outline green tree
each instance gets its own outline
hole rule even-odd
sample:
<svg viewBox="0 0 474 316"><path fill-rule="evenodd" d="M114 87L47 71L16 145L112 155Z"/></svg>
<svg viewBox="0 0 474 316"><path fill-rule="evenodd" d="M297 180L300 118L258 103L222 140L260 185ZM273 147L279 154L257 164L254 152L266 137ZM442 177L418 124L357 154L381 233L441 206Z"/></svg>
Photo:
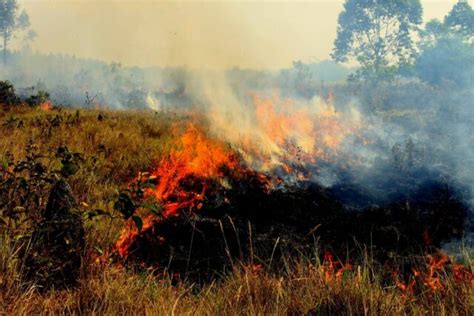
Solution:
<svg viewBox="0 0 474 316"><path fill-rule="evenodd" d="M453 7L449 13L444 20L444 24L452 30L470 38L472 38L474 34L474 11L466 0L459 0Z"/></svg>
<svg viewBox="0 0 474 316"><path fill-rule="evenodd" d="M3 53L4 65L7 61L7 50L9 42L12 38L15 31L27 29L30 26L29 17L26 11L19 12L19 8L17 0L0 0L0 35L3 39Z"/></svg>
<svg viewBox="0 0 474 316"><path fill-rule="evenodd" d="M470 5L465 1L458 1L444 18L444 22L434 19L425 24L425 28L421 33L422 36L420 45L421 51L415 62L414 66L415 74L424 81L434 85L446 85L460 87L469 87L473 85L474 59L474 45L472 41L474 30L474 13Z"/></svg>
<svg viewBox="0 0 474 316"><path fill-rule="evenodd" d="M413 59L415 52L413 45L412 35L418 28L422 21L422 7L419 0L346 0L342 11L339 16L338 21L337 37L334 43L333 51L331 55L334 60L338 62L357 61L361 67L358 75L367 75L374 74L378 76L395 67L409 62Z"/></svg>

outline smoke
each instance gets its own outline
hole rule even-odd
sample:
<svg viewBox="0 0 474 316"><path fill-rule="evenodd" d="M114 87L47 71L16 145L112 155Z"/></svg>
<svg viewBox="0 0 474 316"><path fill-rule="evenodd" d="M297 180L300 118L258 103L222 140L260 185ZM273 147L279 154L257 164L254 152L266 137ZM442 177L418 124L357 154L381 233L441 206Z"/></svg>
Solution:
<svg viewBox="0 0 474 316"><path fill-rule="evenodd" d="M24 97L38 90L50 91L54 105L89 107L97 106L120 109L147 108L157 112L164 111L191 110L206 118L210 134L226 141L240 153L247 164L258 170L279 176L291 185L306 186L316 183L331 189L350 205L360 207L394 200L413 191L418 186L427 181L442 181L448 183L472 205L474 193L474 110L472 85L464 78L470 78L462 64L457 65L458 77L453 69L446 70L448 81L439 79L444 73L435 72L436 80L429 81L429 72L422 70L439 67L439 53L448 54L444 49L437 53L424 56L422 65L416 68L425 75L409 74L390 82L373 84L345 82L345 75L348 70L332 64L318 65L295 63L292 68L275 71L239 70L213 70L178 68L134 68L58 55L45 56L25 51L10 56L10 65L0 69L0 77L10 79ZM347 194L354 191L366 193L357 195ZM333 69L328 76L327 68Z"/></svg>

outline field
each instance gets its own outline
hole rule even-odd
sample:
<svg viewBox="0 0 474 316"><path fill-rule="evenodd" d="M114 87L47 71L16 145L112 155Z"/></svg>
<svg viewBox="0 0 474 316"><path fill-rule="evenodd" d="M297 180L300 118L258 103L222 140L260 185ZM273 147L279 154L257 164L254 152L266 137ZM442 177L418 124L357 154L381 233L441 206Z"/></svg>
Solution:
<svg viewBox="0 0 474 316"><path fill-rule="evenodd" d="M4 171L29 157L42 162L55 178L54 171L61 169L61 157L56 154L59 148L67 147L67 152L76 153L78 167L67 179L79 204L78 211L84 221L86 241L85 250L81 255L79 283L72 288L43 291L36 284L23 280L24 260L22 256L36 222L40 220L40 209L44 207L50 184L40 185L30 184L30 197L38 195L39 201L13 218L3 214L0 233L0 314L59 314L63 313L86 314L305 314L389 315L412 314L460 315L472 314L474 307L472 272L474 268L473 253L461 248L457 258L437 258L433 254L420 261L414 273L399 277L392 273L387 277L387 268L372 259L370 252L361 249L357 260L333 258L319 254L315 245L314 255L288 256L278 268L269 268L254 258L241 263L234 262L232 269L220 277L204 283L197 282L150 267L139 269L130 267L114 255L114 246L124 226L124 216L114 209L114 203L120 192L129 186L139 172L146 171L172 151L175 135L173 126L186 124L193 118L183 114L130 111L43 109L18 108L1 114L0 162ZM450 265L452 259L460 264ZM30 175L24 178L32 182Z"/></svg>

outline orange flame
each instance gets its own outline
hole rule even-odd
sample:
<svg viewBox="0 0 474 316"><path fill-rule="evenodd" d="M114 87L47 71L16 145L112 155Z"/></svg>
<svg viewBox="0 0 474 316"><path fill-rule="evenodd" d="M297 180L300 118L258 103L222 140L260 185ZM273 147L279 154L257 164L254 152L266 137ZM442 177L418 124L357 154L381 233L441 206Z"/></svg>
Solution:
<svg viewBox="0 0 474 316"><path fill-rule="evenodd" d="M48 100L44 102L39 105L40 109L44 111L51 111L53 107L52 102Z"/></svg>
<svg viewBox="0 0 474 316"><path fill-rule="evenodd" d="M179 136L175 147L168 156L160 161L157 168L151 172L149 179L157 179L155 188L146 190L146 196L151 196L163 204L163 215L166 217L179 215L180 211L186 210L193 211L201 208L204 197L208 188L205 181L201 181L199 189L186 190L182 186L182 181L190 177L201 179L219 178L223 176L222 168L235 169L240 166L237 157L227 148L226 144L220 141L207 138L204 132L191 124L180 138ZM141 233L133 226L133 221L129 220L128 225L117 242L116 247L120 256L125 256L131 243ZM149 215L143 219L142 231L149 230L159 218L154 215Z"/></svg>
<svg viewBox="0 0 474 316"><path fill-rule="evenodd" d="M217 180L224 176L222 169L233 170L237 169L243 172L247 169L241 165L241 157L247 164L262 172L275 168L299 181L306 180L312 175L304 169L304 164L313 165L319 160L327 160L338 154L339 148L347 136L355 132L359 127L357 122L348 120L335 110L332 97L326 103L321 101L310 106L298 106L290 100L279 102L269 98L254 97L255 119L253 126L255 130L232 139L239 151L239 155L234 151L229 149L225 142L207 137L203 131L194 125L190 125L187 129L177 140L168 156L161 160L155 169L151 171L148 180L153 178L156 182L155 188L146 190L146 197L153 197L162 204L164 217L175 216L186 210L191 212L200 209L209 189L206 180L213 179ZM131 219L116 245L120 255L125 255L129 246L139 234ZM142 230L149 230L158 219L154 214L143 219ZM192 182L191 177L199 180L184 189L183 182ZM262 174L262 183L269 180ZM225 131L233 132L227 125ZM223 122L217 116L216 121Z"/></svg>
<svg viewBox="0 0 474 316"><path fill-rule="evenodd" d="M408 283L401 282L398 278L398 273L394 273L395 284L402 292L403 297L407 298L413 296L415 293L415 289L423 289L433 293L443 292L446 291L448 281L445 276L452 272L454 282L457 284L469 284L474 287L474 278L471 272L462 265L461 264L453 263L447 255L442 253L437 253L426 257L426 269L423 271L412 268L412 275Z"/></svg>
<svg viewBox="0 0 474 316"><path fill-rule="evenodd" d="M330 251L326 251L324 255L324 260L322 265L320 269L322 273L323 272L326 283L329 283L342 280L344 273L348 271L352 271L352 266L348 263L343 264L340 260L335 260L333 255Z"/></svg>
<svg viewBox="0 0 474 316"><path fill-rule="evenodd" d="M274 98L262 98L254 96L253 100L255 108L256 129L262 133L262 142L267 144L260 147L265 148L271 148L270 158L265 151L256 153L264 164L266 170L280 164L283 170L294 171L291 167L284 165L289 162L301 165L309 164L314 165L319 160L327 161L337 156L345 139L350 135L356 135L361 126L358 120L352 117L346 117L341 113L337 112L333 103L333 98L329 98L327 102L320 101L311 105L297 106L292 100L279 101Z"/></svg>

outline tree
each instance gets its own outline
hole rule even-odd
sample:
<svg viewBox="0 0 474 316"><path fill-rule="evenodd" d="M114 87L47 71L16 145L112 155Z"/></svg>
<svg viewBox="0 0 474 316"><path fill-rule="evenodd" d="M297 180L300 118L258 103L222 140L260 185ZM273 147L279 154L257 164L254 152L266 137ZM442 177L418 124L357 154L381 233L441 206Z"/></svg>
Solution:
<svg viewBox="0 0 474 316"><path fill-rule="evenodd" d="M359 73L367 75L372 73L379 75L386 70L408 62L413 59L415 51L413 47L412 35L418 28L422 21L422 7L419 0L346 0L343 9L338 18L337 36L331 56L337 62L357 61L361 66Z"/></svg>
<svg viewBox="0 0 474 316"><path fill-rule="evenodd" d="M460 87L469 87L473 85L474 59L474 45L471 40L474 36L474 12L467 2L462 0L457 2L449 13L445 17L443 22L435 19L430 21L425 25L425 30L421 31L422 38L420 45L421 51L415 62L415 74L424 81L434 85L446 85Z"/></svg>
<svg viewBox="0 0 474 316"><path fill-rule="evenodd" d="M473 83L474 63L474 48L473 44L464 42L460 37L445 37L438 40L434 46L426 46L417 59L415 65L415 71L417 76L424 81L434 85L446 85L460 87L471 87Z"/></svg>
<svg viewBox="0 0 474 316"><path fill-rule="evenodd" d="M7 61L7 50L9 41L11 40L15 31L20 30L24 30L28 28L30 24L28 15L25 10L19 13L19 8L17 0L0 0L0 35L3 39L3 53L4 65Z"/></svg>
<svg viewBox="0 0 474 316"><path fill-rule="evenodd" d="M474 11L466 0L459 0L453 7L449 13L444 20L444 24L452 30L470 38L474 37Z"/></svg>

